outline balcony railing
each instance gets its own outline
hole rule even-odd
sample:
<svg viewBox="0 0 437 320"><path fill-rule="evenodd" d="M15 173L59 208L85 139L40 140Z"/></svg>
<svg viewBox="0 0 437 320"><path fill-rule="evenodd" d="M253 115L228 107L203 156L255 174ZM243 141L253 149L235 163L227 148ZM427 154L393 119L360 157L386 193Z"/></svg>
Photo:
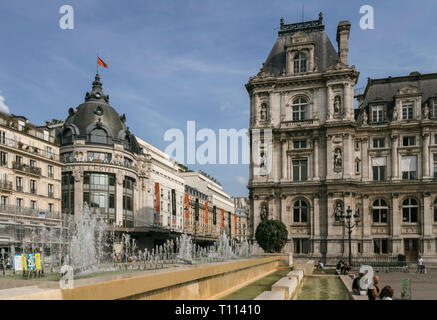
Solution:
<svg viewBox="0 0 437 320"><path fill-rule="evenodd" d="M12 182L3 180L0 180L0 189L4 190L8 190L12 191L13 189L13 187Z"/></svg>
<svg viewBox="0 0 437 320"><path fill-rule="evenodd" d="M35 175L41 176L41 168L33 166L29 166L29 165L17 162L13 162L13 169Z"/></svg>
<svg viewBox="0 0 437 320"><path fill-rule="evenodd" d="M1 206L0 204L0 213L12 214L37 218L41 217L40 216L40 212L43 211L45 212L45 218L48 219L61 219L61 212L55 211L50 211L38 209L27 208L18 206L10 205L6 205L2 204Z"/></svg>
<svg viewBox="0 0 437 320"><path fill-rule="evenodd" d="M0 145L4 145L13 148L21 150L26 152L27 153L44 157L52 160L59 161L59 155L56 154L48 151L37 148L9 138L2 138L4 137L0 138Z"/></svg>
<svg viewBox="0 0 437 320"><path fill-rule="evenodd" d="M304 126L313 125L313 119L307 119L305 120L295 120L289 121L291 120L286 121L282 121L282 127L299 127Z"/></svg>

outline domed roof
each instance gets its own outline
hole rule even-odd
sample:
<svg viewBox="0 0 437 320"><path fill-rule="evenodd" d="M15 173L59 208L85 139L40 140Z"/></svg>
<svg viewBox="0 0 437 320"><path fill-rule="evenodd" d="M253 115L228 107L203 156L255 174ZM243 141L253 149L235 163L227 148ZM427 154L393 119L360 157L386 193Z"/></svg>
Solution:
<svg viewBox="0 0 437 320"><path fill-rule="evenodd" d="M61 145L67 145L72 143L77 139L84 139L87 144L102 144L113 145L114 143L123 144L126 149L136 153L140 153L140 149L134 135L130 133L129 128L125 125L126 117L124 114L120 116L115 109L109 105L109 95L105 95L103 92L99 74L96 74L95 79L93 83L91 92L87 92L85 96L85 102L80 105L76 108L69 108L69 115L65 121L64 126L60 134Z"/></svg>

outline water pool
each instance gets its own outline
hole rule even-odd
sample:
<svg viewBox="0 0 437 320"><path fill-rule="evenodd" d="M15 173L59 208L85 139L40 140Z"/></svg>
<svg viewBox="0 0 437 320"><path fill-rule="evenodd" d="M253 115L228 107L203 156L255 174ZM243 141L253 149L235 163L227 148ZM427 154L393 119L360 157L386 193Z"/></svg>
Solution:
<svg viewBox="0 0 437 320"><path fill-rule="evenodd" d="M303 282L294 298L296 300L351 300L350 296L347 290L340 279L336 276L304 276Z"/></svg>

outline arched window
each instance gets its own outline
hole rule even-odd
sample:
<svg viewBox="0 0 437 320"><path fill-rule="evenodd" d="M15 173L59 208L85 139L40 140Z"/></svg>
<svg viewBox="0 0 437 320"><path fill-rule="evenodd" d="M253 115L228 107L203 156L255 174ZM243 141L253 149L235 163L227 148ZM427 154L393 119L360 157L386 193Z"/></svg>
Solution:
<svg viewBox="0 0 437 320"><path fill-rule="evenodd" d="M62 137L62 142L64 145L67 144L72 144L73 142L73 134L71 129L69 128L68 128L64 130Z"/></svg>
<svg viewBox="0 0 437 320"><path fill-rule="evenodd" d="M417 202L418 201L412 198L408 198L403 201L402 206L403 218L403 222L417 222L418 220L418 211L419 207Z"/></svg>
<svg viewBox="0 0 437 320"><path fill-rule="evenodd" d="M295 74L305 72L307 71L307 61L306 56L304 53L300 52L294 56L294 72Z"/></svg>
<svg viewBox="0 0 437 320"><path fill-rule="evenodd" d="M434 222L437 222L437 198L434 202L433 207L434 205Z"/></svg>
<svg viewBox="0 0 437 320"><path fill-rule="evenodd" d="M373 202L373 222L376 223L387 223L388 209L388 207L386 201L382 199L378 199Z"/></svg>
<svg viewBox="0 0 437 320"><path fill-rule="evenodd" d="M108 144L108 136L105 130L99 128L95 128L90 134L89 141L91 142Z"/></svg>
<svg viewBox="0 0 437 320"><path fill-rule="evenodd" d="M298 200L294 203L293 210L293 222L308 222L308 205L306 201L302 200Z"/></svg>
<svg viewBox="0 0 437 320"><path fill-rule="evenodd" d="M292 120L295 121L304 120L306 117L306 111L308 103L306 99L304 98L298 98L293 101L292 112Z"/></svg>

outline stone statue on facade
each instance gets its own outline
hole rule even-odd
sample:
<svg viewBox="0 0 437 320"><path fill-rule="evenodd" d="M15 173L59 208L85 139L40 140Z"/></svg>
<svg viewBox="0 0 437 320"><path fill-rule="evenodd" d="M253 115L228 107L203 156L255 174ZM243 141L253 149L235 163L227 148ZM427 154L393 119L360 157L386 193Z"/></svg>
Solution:
<svg viewBox="0 0 437 320"><path fill-rule="evenodd" d="M267 220L268 216L268 208L266 203L264 201L261 206L261 210L260 214L261 218L262 221Z"/></svg>
<svg viewBox="0 0 437 320"><path fill-rule="evenodd" d="M340 96L336 96L334 99L334 114L338 115L341 114L341 98Z"/></svg>
<svg viewBox="0 0 437 320"><path fill-rule="evenodd" d="M398 115L397 108L394 108L393 115L392 114L392 119L393 121L397 121L398 117Z"/></svg>
<svg viewBox="0 0 437 320"><path fill-rule="evenodd" d="M82 180L83 172L83 171L77 168L74 168L72 172L72 176L73 176L75 182L80 182Z"/></svg>
<svg viewBox="0 0 437 320"><path fill-rule="evenodd" d="M338 148L337 148L334 153L334 169L337 171L341 170L342 166L342 157L341 150Z"/></svg>
<svg viewBox="0 0 437 320"><path fill-rule="evenodd" d="M261 152L260 157L260 168L265 168L266 162L266 157L264 152Z"/></svg>
<svg viewBox="0 0 437 320"><path fill-rule="evenodd" d="M343 212L343 208L341 202L337 202L336 206L334 210L334 214L336 221L340 221L340 216L341 216Z"/></svg>
<svg viewBox="0 0 437 320"><path fill-rule="evenodd" d="M363 116L363 124L366 125L368 124L368 116L366 111L364 109Z"/></svg>
<svg viewBox="0 0 437 320"><path fill-rule="evenodd" d="M428 119L429 117L430 111L428 103L426 103L423 111L423 119Z"/></svg>
<svg viewBox="0 0 437 320"><path fill-rule="evenodd" d="M261 109L261 121L267 121L267 108L266 104L262 104Z"/></svg>

